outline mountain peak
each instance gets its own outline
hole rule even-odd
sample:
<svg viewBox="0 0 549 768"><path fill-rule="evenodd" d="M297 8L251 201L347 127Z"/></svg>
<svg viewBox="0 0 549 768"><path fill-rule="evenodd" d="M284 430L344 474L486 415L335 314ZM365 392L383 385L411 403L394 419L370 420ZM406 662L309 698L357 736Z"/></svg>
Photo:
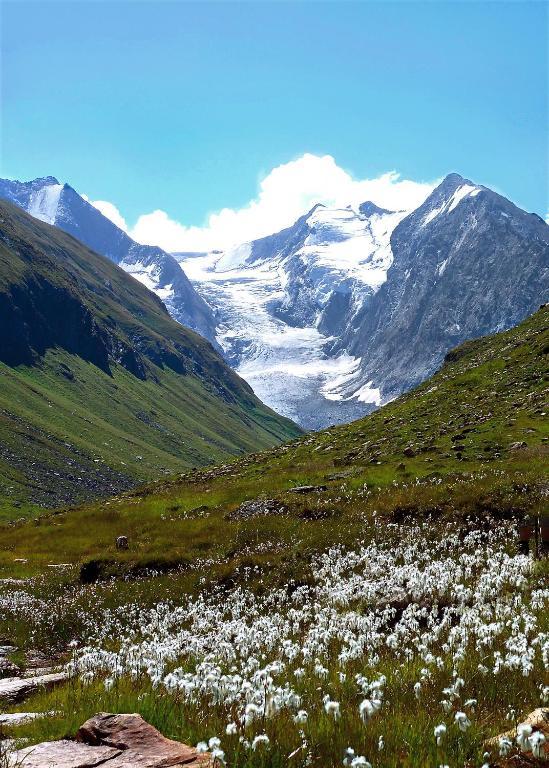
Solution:
<svg viewBox="0 0 549 768"><path fill-rule="evenodd" d="M36 185L44 186L55 185L59 185L60 183L56 177L52 176L47 176L45 177L39 177L35 179L32 183Z"/></svg>
<svg viewBox="0 0 549 768"><path fill-rule="evenodd" d="M387 209L382 208L378 206L372 201L367 201L359 204L359 212L363 215L369 217L373 215L384 215L389 214L394 212Z"/></svg>

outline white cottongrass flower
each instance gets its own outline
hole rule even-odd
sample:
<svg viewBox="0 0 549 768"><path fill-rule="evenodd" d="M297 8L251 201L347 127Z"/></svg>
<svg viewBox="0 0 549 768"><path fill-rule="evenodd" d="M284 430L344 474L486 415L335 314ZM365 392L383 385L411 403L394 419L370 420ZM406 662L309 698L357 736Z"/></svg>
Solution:
<svg viewBox="0 0 549 768"><path fill-rule="evenodd" d="M421 692L421 682L416 682L414 685L414 692L416 699L420 700Z"/></svg>
<svg viewBox="0 0 549 768"><path fill-rule="evenodd" d="M545 735L540 731L536 731L530 736L529 740L532 752L534 757L538 758L542 758L544 754L544 745L546 741Z"/></svg>
<svg viewBox="0 0 549 768"><path fill-rule="evenodd" d="M380 735L378 741L378 751L382 751L385 745L383 735Z"/></svg>
<svg viewBox="0 0 549 768"><path fill-rule="evenodd" d="M463 733L470 727L471 723L467 716L464 712L459 711L455 713L454 719L456 724Z"/></svg>
<svg viewBox="0 0 549 768"><path fill-rule="evenodd" d="M232 723L227 724L225 731L227 736L236 735L238 732L238 727L236 723L234 722L230 722Z"/></svg>
<svg viewBox="0 0 549 768"><path fill-rule="evenodd" d="M259 746L266 745L270 744L270 740L266 733L260 734L255 737L252 742L251 748L254 752Z"/></svg>
<svg viewBox="0 0 549 768"><path fill-rule="evenodd" d="M525 752L530 750L530 743L529 739L532 733L532 726L526 723L522 723L517 726L517 735L516 740L518 745L521 750Z"/></svg>
<svg viewBox="0 0 549 768"><path fill-rule="evenodd" d="M211 757L215 765L216 761L217 761L225 765L225 755L224 751L219 748L215 748L211 750Z"/></svg>
<svg viewBox="0 0 549 768"><path fill-rule="evenodd" d="M354 748L348 747L345 752L343 760L343 765L346 766L350 766L352 761L356 755Z"/></svg>
<svg viewBox="0 0 549 768"><path fill-rule="evenodd" d="M300 709L296 714L293 719L298 724L302 724L306 723L308 718L308 714L306 710Z"/></svg>
<svg viewBox="0 0 549 768"><path fill-rule="evenodd" d="M378 699L364 699L359 706L359 713L361 718L364 723L367 723L372 716L378 712L381 707L381 701Z"/></svg>
<svg viewBox="0 0 549 768"><path fill-rule="evenodd" d="M499 751L500 756L505 757L509 754L512 749L513 744L510 738L506 736L501 736L498 741Z"/></svg>
<svg viewBox="0 0 549 768"><path fill-rule="evenodd" d="M434 736L436 740L437 745L440 745L443 737L447 731L446 724L442 723L434 727Z"/></svg>
<svg viewBox="0 0 549 768"><path fill-rule="evenodd" d="M334 720L338 720L340 717L340 703L336 701L332 700L327 696L324 701L324 708L326 713L334 718Z"/></svg>
<svg viewBox="0 0 549 768"><path fill-rule="evenodd" d="M367 759L363 756L357 756L352 759L350 764L351 768L372 768L371 763L367 761Z"/></svg>
<svg viewBox="0 0 549 768"><path fill-rule="evenodd" d="M197 752L201 754L205 753L209 751L209 748L207 743L203 741L197 743L196 748Z"/></svg>

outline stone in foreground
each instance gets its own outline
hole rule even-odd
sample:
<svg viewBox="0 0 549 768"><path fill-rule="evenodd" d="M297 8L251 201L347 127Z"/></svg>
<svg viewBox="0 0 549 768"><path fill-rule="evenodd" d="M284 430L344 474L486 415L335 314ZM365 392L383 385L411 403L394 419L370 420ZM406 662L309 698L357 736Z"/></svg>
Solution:
<svg viewBox="0 0 549 768"><path fill-rule="evenodd" d="M98 765L102 765L106 768L168 768L180 766L187 768L204 768L212 764L209 755L199 754L197 750L184 744L166 738L138 714L115 714L99 713L84 723L76 735L76 741L47 742L20 750L14 754L14 765L20 765L22 761L25 768L49 768L54 765L60 768L93 768Z"/></svg>
<svg viewBox="0 0 549 768"><path fill-rule="evenodd" d="M13 766L25 766L25 768L50 768L54 766L58 768L92 768L96 766L105 764L110 765L110 760L120 755L120 750L105 746L93 747L66 740L52 742L46 742L19 750L15 752L12 761Z"/></svg>
<svg viewBox="0 0 549 768"><path fill-rule="evenodd" d="M495 764L498 768L506 768L514 766L538 765L538 760L533 761L531 749L519 750L516 744L517 728L514 728L490 739L486 743L486 747L492 750L496 750L499 746L500 739L507 738L512 742L514 748L512 753L508 759L501 760ZM541 760L546 760L549 756L549 708L543 707L535 710L522 720L519 725L529 725L532 729L532 733L539 731L545 736L545 741L542 746L544 758Z"/></svg>
<svg viewBox="0 0 549 768"><path fill-rule="evenodd" d="M42 688L50 688L67 680L69 676L64 672L46 674L28 678L14 677L10 678L0 679L0 703L5 704L13 704L18 703L37 691Z"/></svg>

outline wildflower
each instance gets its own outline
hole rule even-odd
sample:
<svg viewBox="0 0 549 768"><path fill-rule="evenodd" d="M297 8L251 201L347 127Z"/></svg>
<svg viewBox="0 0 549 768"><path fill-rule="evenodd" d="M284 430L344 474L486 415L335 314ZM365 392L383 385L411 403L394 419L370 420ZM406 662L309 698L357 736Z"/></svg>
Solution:
<svg viewBox="0 0 549 768"><path fill-rule="evenodd" d="M467 716L464 712L459 711L455 713L454 719L456 724L463 733L470 727L471 723Z"/></svg>
<svg viewBox="0 0 549 768"><path fill-rule="evenodd" d="M516 740L519 747L522 751L530 751L530 746L529 738L532 733L532 726L526 723L522 723L517 726L517 736Z"/></svg>
<svg viewBox="0 0 549 768"><path fill-rule="evenodd" d="M414 692L416 699L420 700L419 699L421 694L421 684L420 682L416 682L414 685Z"/></svg>
<svg viewBox="0 0 549 768"><path fill-rule="evenodd" d="M381 701L378 699L364 699L359 706L359 713L361 718L364 723L367 723L370 718L381 708Z"/></svg>
<svg viewBox="0 0 549 768"><path fill-rule="evenodd" d="M338 720L340 716L340 702L330 700L328 696L324 703L324 706L326 713L333 716L334 720Z"/></svg>
<svg viewBox="0 0 549 768"><path fill-rule="evenodd" d="M232 723L227 724L225 732L226 732L226 735L230 735L229 736L237 734L238 730L237 724L234 722L230 722Z"/></svg>
<svg viewBox="0 0 549 768"><path fill-rule="evenodd" d="M246 726L253 722L253 721L260 713L260 709L257 705L251 702L246 705L244 718Z"/></svg>
<svg viewBox="0 0 549 768"><path fill-rule="evenodd" d="M255 737L252 742L252 750L255 751L258 746L263 745L268 745L270 741L267 734L260 734Z"/></svg>
<svg viewBox="0 0 549 768"><path fill-rule="evenodd" d="M511 739L505 736L501 736L498 743L500 756L505 757L509 754L511 750L513 745Z"/></svg>
<svg viewBox="0 0 549 768"><path fill-rule="evenodd" d="M442 741L442 737L446 734L447 730L447 726L443 723L438 725L434 729L434 734L436 741L437 745L440 745Z"/></svg>
<svg viewBox="0 0 549 768"><path fill-rule="evenodd" d="M299 723L297 724L302 724L306 723L308 718L308 713L304 710L302 709L298 711L294 717L294 722Z"/></svg>
<svg viewBox="0 0 549 768"><path fill-rule="evenodd" d="M215 765L216 760L217 761L218 761L224 765L225 765L225 755L224 751L218 748L214 748L211 752L211 757Z"/></svg>
<svg viewBox="0 0 549 768"><path fill-rule="evenodd" d="M353 748L349 747L345 750L345 754L343 760L343 765L346 766L350 766L351 762L354 758L356 754Z"/></svg>
<svg viewBox="0 0 549 768"><path fill-rule="evenodd" d="M216 737L212 737L209 739L208 746L210 750L211 750L219 748L221 743L220 739Z"/></svg>
<svg viewBox="0 0 549 768"><path fill-rule="evenodd" d="M384 739L383 735L380 735L378 741L378 751L382 751L384 747Z"/></svg>
<svg viewBox="0 0 549 768"><path fill-rule="evenodd" d="M197 743L196 748L197 752L200 753L205 753L209 751L208 744L202 741Z"/></svg>
<svg viewBox="0 0 549 768"><path fill-rule="evenodd" d="M357 756L352 759L350 764L351 768L372 768L371 764L367 761L365 757L361 756Z"/></svg>
<svg viewBox="0 0 549 768"><path fill-rule="evenodd" d="M545 735L540 731L536 731L531 735L529 740L532 752L535 758L539 758L543 757L544 753L544 745L546 741Z"/></svg>

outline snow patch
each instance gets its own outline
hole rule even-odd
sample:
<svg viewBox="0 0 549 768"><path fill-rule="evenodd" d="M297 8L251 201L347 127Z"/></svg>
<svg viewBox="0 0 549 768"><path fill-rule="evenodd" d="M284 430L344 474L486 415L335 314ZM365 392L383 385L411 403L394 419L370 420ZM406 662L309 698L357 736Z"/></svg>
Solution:
<svg viewBox="0 0 549 768"><path fill-rule="evenodd" d="M28 213L34 217L46 223L53 225L56 217L59 204L59 200L63 185L59 184L52 184L43 187L33 192L30 196L28 207Z"/></svg>
<svg viewBox="0 0 549 768"><path fill-rule="evenodd" d="M424 227L444 212L448 213L455 209L460 202L468 196L473 197L477 195L481 191L481 187L477 187L469 184L463 184L455 190L451 197L443 202L442 204L428 212L426 216L423 219L421 226Z"/></svg>

